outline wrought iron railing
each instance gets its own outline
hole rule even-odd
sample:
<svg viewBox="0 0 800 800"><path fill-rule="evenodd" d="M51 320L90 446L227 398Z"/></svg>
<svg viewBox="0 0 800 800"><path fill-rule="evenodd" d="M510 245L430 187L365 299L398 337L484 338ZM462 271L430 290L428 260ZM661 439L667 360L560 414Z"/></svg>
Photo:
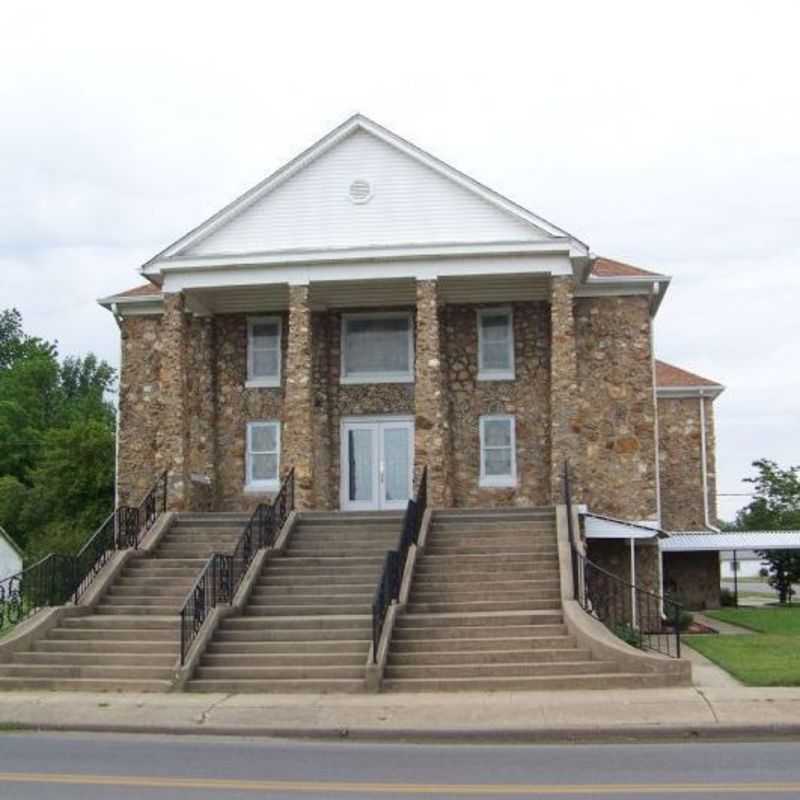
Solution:
<svg viewBox="0 0 800 800"><path fill-rule="evenodd" d="M44 607L64 604L69 601L77 602L116 549L136 547L160 513L166 510L166 473L162 473L139 507L120 506L109 515L75 555L52 553L19 572L0 581L0 629L14 625Z"/></svg>
<svg viewBox="0 0 800 800"><path fill-rule="evenodd" d="M574 525L571 476L569 464L565 461L562 480L564 500L567 516L571 552L574 596L584 610L602 623L619 638L640 649L654 651L673 658L681 658L681 641L680 630L682 609L677 603L629 582L605 570L587 558L578 548L577 532Z"/></svg>
<svg viewBox="0 0 800 800"><path fill-rule="evenodd" d="M229 602L231 595L231 557L213 552L187 595L187 599L180 613L181 649L181 665L183 665L188 651L201 629L210 611L220 602Z"/></svg>
<svg viewBox="0 0 800 800"><path fill-rule="evenodd" d="M118 548L138 548L143 536L150 528L160 514L166 511L167 489L167 472L163 471L138 507L121 505L117 510L118 520L117 541Z"/></svg>
<svg viewBox="0 0 800 800"><path fill-rule="evenodd" d="M373 651L373 660L377 662L378 646L386 615L392 602L398 599L409 550L412 544L417 543L424 515L427 508L427 466L423 470L415 497L409 500L403 518L402 527L397 549L388 551L385 558L384 567L375 592L372 610Z"/></svg>
<svg viewBox="0 0 800 800"><path fill-rule="evenodd" d="M289 470L271 504L259 504L246 524L231 554L212 554L188 595L181 611L181 664L185 663L187 653L212 608L219 603L231 603L240 584L259 548L272 546L276 538L294 507L294 469Z"/></svg>
<svg viewBox="0 0 800 800"><path fill-rule="evenodd" d="M119 541L117 534L119 513L123 509L118 509L118 511L110 514L98 529L82 547L74 558L75 584L73 595L73 599L76 603L114 552Z"/></svg>

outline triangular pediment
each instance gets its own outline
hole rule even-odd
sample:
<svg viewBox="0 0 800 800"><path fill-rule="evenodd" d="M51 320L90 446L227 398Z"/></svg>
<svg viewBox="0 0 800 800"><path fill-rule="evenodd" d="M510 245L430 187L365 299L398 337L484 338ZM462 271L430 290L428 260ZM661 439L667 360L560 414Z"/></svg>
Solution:
<svg viewBox="0 0 800 800"><path fill-rule="evenodd" d="M361 116L353 117L321 141L153 259L201 258L251 254L460 244L535 243L569 235Z"/></svg>

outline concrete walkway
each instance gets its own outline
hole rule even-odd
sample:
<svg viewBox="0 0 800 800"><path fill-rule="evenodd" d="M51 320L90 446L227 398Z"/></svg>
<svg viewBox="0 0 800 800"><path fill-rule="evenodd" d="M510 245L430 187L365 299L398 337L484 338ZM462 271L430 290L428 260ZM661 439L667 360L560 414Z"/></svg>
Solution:
<svg viewBox="0 0 800 800"><path fill-rule="evenodd" d="M248 735L253 736L355 737L369 739L396 739L562 741L566 739L691 737L695 736L778 735L800 736L800 688L761 689L721 686L622 691L500 692L352 695L95 694L91 693L8 692L0 694L0 726L20 726L57 730Z"/></svg>

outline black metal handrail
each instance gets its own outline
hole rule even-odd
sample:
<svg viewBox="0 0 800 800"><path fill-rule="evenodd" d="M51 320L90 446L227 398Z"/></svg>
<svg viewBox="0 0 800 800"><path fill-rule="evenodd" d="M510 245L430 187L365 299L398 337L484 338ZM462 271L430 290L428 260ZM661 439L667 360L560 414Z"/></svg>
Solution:
<svg viewBox="0 0 800 800"><path fill-rule="evenodd" d="M271 504L259 504L246 524L231 554L213 553L189 593L181 610L181 644L180 661L184 664L188 651L206 619L211 608L220 603L232 603L240 584L259 548L273 546L276 538L294 507L294 471L292 467L285 477Z"/></svg>
<svg viewBox="0 0 800 800"><path fill-rule="evenodd" d="M563 492L566 509L571 552L574 596L584 610L602 623L614 634L629 644L644 650L651 650L673 658L681 658L681 606L673 601L627 581L598 566L579 551L574 527L571 479L569 464L565 462L563 470Z"/></svg>
<svg viewBox="0 0 800 800"><path fill-rule="evenodd" d="M140 507L120 506L111 513L74 555L51 553L25 569L0 581L0 630L9 625L14 625L44 607L60 605L70 601L77 602L116 549L135 547L161 512L166 511L166 472L164 472L149 491Z"/></svg>
<svg viewBox="0 0 800 800"><path fill-rule="evenodd" d="M373 624L373 660L377 662L377 649L388 609L392 602L399 598L403 574L411 545L417 543L424 515L427 508L427 466L423 469L415 498L409 499L403 518L401 532L397 549L388 551L385 558L384 567L375 592L372 610Z"/></svg>
<svg viewBox="0 0 800 800"><path fill-rule="evenodd" d="M212 553L187 595L187 599L180 613L181 649L181 665L183 665L190 646L197 636L211 610L219 602L227 601L230 597L231 557L216 553Z"/></svg>
<svg viewBox="0 0 800 800"><path fill-rule="evenodd" d="M123 505L117 509L118 521L117 536L118 542L117 547L121 549L129 547L137 549L143 536L150 528L160 514L166 511L168 479L167 472L163 471L145 496L139 507Z"/></svg>

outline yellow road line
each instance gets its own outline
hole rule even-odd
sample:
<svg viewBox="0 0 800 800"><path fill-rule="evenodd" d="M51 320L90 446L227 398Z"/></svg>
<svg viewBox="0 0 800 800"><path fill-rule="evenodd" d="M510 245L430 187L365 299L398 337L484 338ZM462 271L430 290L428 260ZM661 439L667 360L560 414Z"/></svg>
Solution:
<svg viewBox="0 0 800 800"><path fill-rule="evenodd" d="M374 794L496 796L543 796L612 794L617 795L640 794L777 793L800 793L800 782L716 783L616 784L577 784L573 785L521 784L415 784L401 783L255 780L101 775L56 773L0 772L0 783L26 783L147 788L160 789L211 790L298 793L355 793Z"/></svg>

